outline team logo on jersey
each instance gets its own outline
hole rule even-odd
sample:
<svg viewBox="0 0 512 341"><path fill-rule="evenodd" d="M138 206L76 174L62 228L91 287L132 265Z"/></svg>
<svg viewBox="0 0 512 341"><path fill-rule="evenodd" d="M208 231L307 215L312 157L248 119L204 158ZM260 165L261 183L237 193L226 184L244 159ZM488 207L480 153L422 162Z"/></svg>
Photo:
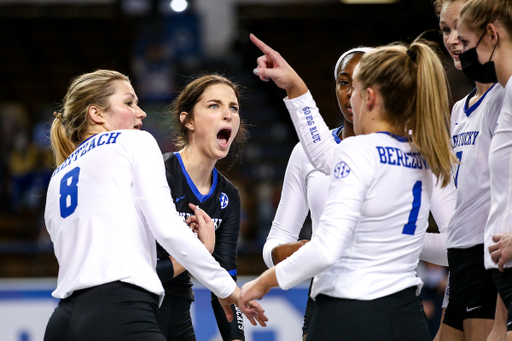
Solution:
<svg viewBox="0 0 512 341"><path fill-rule="evenodd" d="M229 200L228 196L224 193L222 192L219 199L220 201L220 205L221 209L225 209L228 205L229 204Z"/></svg>
<svg viewBox="0 0 512 341"><path fill-rule="evenodd" d="M350 171L350 168L345 162L341 161L335 166L334 170L334 174L336 178L344 178L349 175Z"/></svg>

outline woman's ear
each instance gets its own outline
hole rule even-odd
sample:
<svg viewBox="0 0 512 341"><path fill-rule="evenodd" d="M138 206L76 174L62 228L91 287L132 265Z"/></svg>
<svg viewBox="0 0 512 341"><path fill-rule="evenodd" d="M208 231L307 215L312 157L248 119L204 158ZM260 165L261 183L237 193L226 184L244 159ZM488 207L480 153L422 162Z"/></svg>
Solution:
<svg viewBox="0 0 512 341"><path fill-rule="evenodd" d="M487 31L491 38L492 45L493 44L497 44L499 39L497 31L495 25L494 25L490 23L487 26Z"/></svg>
<svg viewBox="0 0 512 341"><path fill-rule="evenodd" d="M91 105L88 109L88 115L91 120L96 124L104 124L105 122L105 114L95 105Z"/></svg>
<svg viewBox="0 0 512 341"><path fill-rule="evenodd" d="M184 125L185 127L191 131L195 130L194 129L194 125L193 118L190 118ZM186 118L187 118L188 114L187 112L182 112L180 115L180 121L181 123L185 122Z"/></svg>
<svg viewBox="0 0 512 341"><path fill-rule="evenodd" d="M369 87L365 90L364 95L366 102L365 104L368 110L371 111L375 105L377 100L377 95L375 91L372 87Z"/></svg>

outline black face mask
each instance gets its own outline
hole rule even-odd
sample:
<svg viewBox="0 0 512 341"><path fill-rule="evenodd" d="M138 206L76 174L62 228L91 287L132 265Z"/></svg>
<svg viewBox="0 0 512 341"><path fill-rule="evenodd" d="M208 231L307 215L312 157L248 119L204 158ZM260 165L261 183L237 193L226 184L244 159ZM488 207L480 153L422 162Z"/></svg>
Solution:
<svg viewBox="0 0 512 341"><path fill-rule="evenodd" d="M495 46L492 52L488 62L484 64L480 64L477 53L476 49L486 32L484 31L478 42L476 46L459 55L459 57L462 67L463 71L467 77L474 81L481 83L495 83L498 81L497 79L494 62L491 61L493 55L496 48L497 44ZM498 37L498 43L499 41L499 35Z"/></svg>

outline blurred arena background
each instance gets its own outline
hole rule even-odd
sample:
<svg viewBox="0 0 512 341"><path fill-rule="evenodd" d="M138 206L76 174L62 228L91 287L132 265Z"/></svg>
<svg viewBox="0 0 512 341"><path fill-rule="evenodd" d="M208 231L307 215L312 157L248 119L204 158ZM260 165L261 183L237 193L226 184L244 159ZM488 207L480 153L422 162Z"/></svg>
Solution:
<svg viewBox="0 0 512 341"><path fill-rule="evenodd" d="M165 110L188 79L206 72L218 72L241 84L245 90L241 105L241 115L248 125L251 137L241 152L221 162L218 167L239 188L244 212L239 250L239 275L254 276L265 270L261 251L279 201L281 186L289 154L298 140L282 100L286 93L274 85L261 82L251 73L261 52L249 42L249 33L253 33L282 54L305 80L329 126L336 127L341 121L334 93L333 67L338 57L346 50L359 45L376 46L399 40L410 41L427 29L426 37L442 45L437 18L430 0L181 0L0 0L0 340L27 341L40 340L47 320L56 303L49 295L54 287L58 266L44 225L43 216L46 187L54 167L49 142L50 123L71 79L80 74L102 68L115 69L130 76L140 100L140 105L148 114L143 127L156 137L163 151L174 151ZM307 286L287 293L278 290L269 298L281 313L293 317L265 330L248 329L247 340L279 340L298 339L280 331L300 329ZM432 318L432 330L437 330L439 306L446 279L446 269L422 263L419 272L426 284L422 293L426 309ZM440 45L444 54L454 102L471 90L471 83L452 67L453 63ZM197 302L194 315L197 330L209 330L202 314L202 306ZM198 334L198 340L214 340L218 337L215 331ZM310 233L307 222L304 237Z"/></svg>

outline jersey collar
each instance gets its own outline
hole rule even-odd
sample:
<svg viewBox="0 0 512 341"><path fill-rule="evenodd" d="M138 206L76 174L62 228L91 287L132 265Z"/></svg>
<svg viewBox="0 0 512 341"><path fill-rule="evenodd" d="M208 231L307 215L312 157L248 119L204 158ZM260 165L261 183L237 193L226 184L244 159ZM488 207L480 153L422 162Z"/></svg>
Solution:
<svg viewBox="0 0 512 341"><path fill-rule="evenodd" d="M479 100L470 107L468 109L469 102L470 100L476 92L476 88L472 90L470 94L467 97L464 106L464 111L467 117L469 117L472 112L478 108L478 107L486 96L490 91L496 84L495 82L485 93Z"/></svg>
<svg viewBox="0 0 512 341"><path fill-rule="evenodd" d="M384 134L388 135L397 140L400 142L407 142L410 140L406 137L398 135L385 131L380 131L376 133Z"/></svg>
<svg viewBox="0 0 512 341"><path fill-rule="evenodd" d="M202 203L207 199L214 193L217 183L218 177L218 173L216 169L217 168L213 168L212 174L213 178L212 185L210 189L209 193L204 195L200 193L196 186L190 177L186 169L185 168L183 161L179 152L174 152L180 164L183 173L190 188L200 203Z"/></svg>

